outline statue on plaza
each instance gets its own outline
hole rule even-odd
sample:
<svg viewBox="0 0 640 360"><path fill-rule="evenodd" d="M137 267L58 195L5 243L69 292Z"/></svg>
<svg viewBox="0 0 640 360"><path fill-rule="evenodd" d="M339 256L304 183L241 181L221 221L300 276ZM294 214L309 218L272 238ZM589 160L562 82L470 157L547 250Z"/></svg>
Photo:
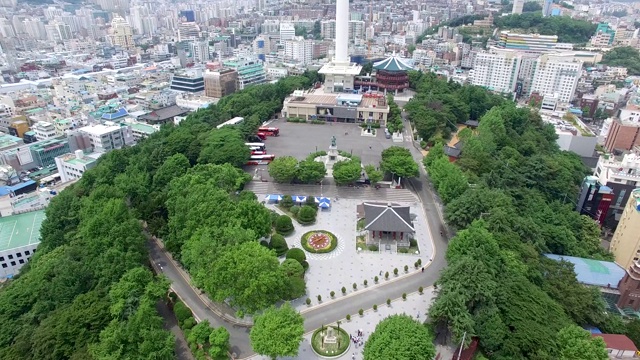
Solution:
<svg viewBox="0 0 640 360"><path fill-rule="evenodd" d="M331 143L331 147L336 147L336 137L334 136L332 136Z"/></svg>

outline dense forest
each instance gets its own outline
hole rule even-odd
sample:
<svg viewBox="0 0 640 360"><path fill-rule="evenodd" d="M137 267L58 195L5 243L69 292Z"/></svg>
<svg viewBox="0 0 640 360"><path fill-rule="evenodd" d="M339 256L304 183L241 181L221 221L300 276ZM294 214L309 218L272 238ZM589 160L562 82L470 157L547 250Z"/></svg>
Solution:
<svg viewBox="0 0 640 360"><path fill-rule="evenodd" d="M640 52L636 49L632 47L617 47L603 54L603 60L602 58L601 64L612 66L616 66L623 67L627 68L629 75L640 75Z"/></svg>
<svg viewBox="0 0 640 360"><path fill-rule="evenodd" d="M174 337L162 328L163 321L156 312L155 303L166 296L168 285L166 278L154 276L148 268L148 257L140 220L146 221L151 231L166 238L166 245L192 273L195 281L216 299L232 297L239 309L249 312L267 307L282 298L289 298L293 282L299 292L301 264L280 265L274 251L258 244L257 239L271 230L272 216L250 193L236 193L247 179L245 174L231 165L245 162L249 153L235 150L245 149L244 134L252 133L262 120L268 119L281 109L283 98L295 89L307 87L319 78L314 72L303 76L286 78L277 83L253 87L224 98L216 105L192 114L179 126L168 125L134 147L113 151L101 157L96 167L86 172L78 182L63 191L51 201L41 228L41 242L38 251L17 277L0 290L0 360L47 359L174 359ZM239 130L215 129L215 125L235 116L244 116L248 119ZM204 278L205 273L218 275Z"/></svg>
<svg viewBox="0 0 640 360"><path fill-rule="evenodd" d="M621 319L605 313L605 305L597 289L585 287L577 282L571 265L550 260L540 255L546 252L608 260L612 257L599 247L599 229L594 221L573 211L570 199L576 198L579 184L587 172L577 155L559 150L553 128L544 124L537 114L475 88L441 81L431 74L412 73L410 81L419 94L405 106L418 130L425 116L425 103L442 102L439 108L450 114L442 120L429 119L429 139L436 142L424 161L431 179L446 207L445 212L447 223L459 231L450 242L446 255L448 264L437 283L438 295L428 314L435 332L449 332L458 343L466 332L466 340L478 335L483 353L493 359L559 359L572 346L585 341L584 332L574 325L596 325L606 332L625 332ZM455 117L449 108L457 108L459 112L480 120L479 129L463 129L458 135L463 144L461 158L455 163L451 163L438 140L465 117ZM593 348L594 359L602 359L602 346L588 342L583 348ZM462 102L461 96L470 92L475 95Z"/></svg>
<svg viewBox="0 0 640 360"><path fill-rule="evenodd" d="M542 35L558 35L558 42L581 44L587 43L594 34L598 25L587 21L574 19L567 16L561 16L543 17L541 13L531 13L515 14L494 18L494 25L502 30L513 30L518 32L533 33L538 33Z"/></svg>

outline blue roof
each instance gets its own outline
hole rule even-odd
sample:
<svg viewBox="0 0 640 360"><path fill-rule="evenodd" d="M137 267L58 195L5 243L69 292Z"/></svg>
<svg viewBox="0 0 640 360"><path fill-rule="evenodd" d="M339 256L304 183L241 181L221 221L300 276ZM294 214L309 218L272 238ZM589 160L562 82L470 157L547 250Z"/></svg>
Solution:
<svg viewBox="0 0 640 360"><path fill-rule="evenodd" d="M126 109L125 108L121 108L117 111L113 113L106 113L102 115L102 119L108 120L112 120L124 117L128 115L128 113Z"/></svg>
<svg viewBox="0 0 640 360"><path fill-rule="evenodd" d="M29 181L22 182L18 184L10 186L1 186L0 189L0 196L3 196L9 194L18 190L29 186L35 184L35 181L31 180L27 180Z"/></svg>
<svg viewBox="0 0 640 360"><path fill-rule="evenodd" d="M614 262L610 262L583 258L568 256L564 256L552 254L545 254L546 257L558 261L562 261L563 260L574 264L574 269L578 282L583 284L604 287L610 287L617 290L619 281L625 276L625 270Z"/></svg>

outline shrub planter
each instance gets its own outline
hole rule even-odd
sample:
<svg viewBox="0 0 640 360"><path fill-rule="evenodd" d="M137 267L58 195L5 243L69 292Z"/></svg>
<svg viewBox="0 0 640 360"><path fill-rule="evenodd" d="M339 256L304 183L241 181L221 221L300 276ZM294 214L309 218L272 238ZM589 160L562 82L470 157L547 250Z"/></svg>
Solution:
<svg viewBox="0 0 640 360"><path fill-rule="evenodd" d="M319 356L323 358L335 358L339 357L347 351L350 347L351 342L348 334L344 329L332 326L333 332L337 342L329 344L323 342L323 337L326 335L327 327L320 328L315 331L312 336L311 341L313 351Z"/></svg>
<svg viewBox="0 0 640 360"><path fill-rule="evenodd" d="M337 247L338 241L335 235L330 232L323 230L317 230L315 231L310 231L302 235L301 240L301 244L303 248L307 251L311 253L328 253L332 251Z"/></svg>

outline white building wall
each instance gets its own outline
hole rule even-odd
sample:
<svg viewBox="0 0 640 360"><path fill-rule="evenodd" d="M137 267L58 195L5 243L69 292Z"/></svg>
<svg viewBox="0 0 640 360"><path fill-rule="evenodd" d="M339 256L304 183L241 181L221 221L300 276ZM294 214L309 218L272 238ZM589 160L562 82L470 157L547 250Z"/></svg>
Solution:
<svg viewBox="0 0 640 360"><path fill-rule="evenodd" d="M559 101L565 103L569 103L574 95L581 72L582 62L570 60L561 56L545 54L539 57L536 62L533 80L531 87L531 93L536 92L544 96L551 93L558 94Z"/></svg>
<svg viewBox="0 0 640 360"><path fill-rule="evenodd" d="M24 246L22 247L5 250L0 252L0 278L5 278L15 276L19 271L28 261L33 255L39 243Z"/></svg>
<svg viewBox="0 0 640 360"><path fill-rule="evenodd" d="M493 48L491 52L479 53L475 56L472 74L472 84L484 87L496 92L509 93L515 91L516 84L522 58L521 55L514 51L497 49Z"/></svg>

